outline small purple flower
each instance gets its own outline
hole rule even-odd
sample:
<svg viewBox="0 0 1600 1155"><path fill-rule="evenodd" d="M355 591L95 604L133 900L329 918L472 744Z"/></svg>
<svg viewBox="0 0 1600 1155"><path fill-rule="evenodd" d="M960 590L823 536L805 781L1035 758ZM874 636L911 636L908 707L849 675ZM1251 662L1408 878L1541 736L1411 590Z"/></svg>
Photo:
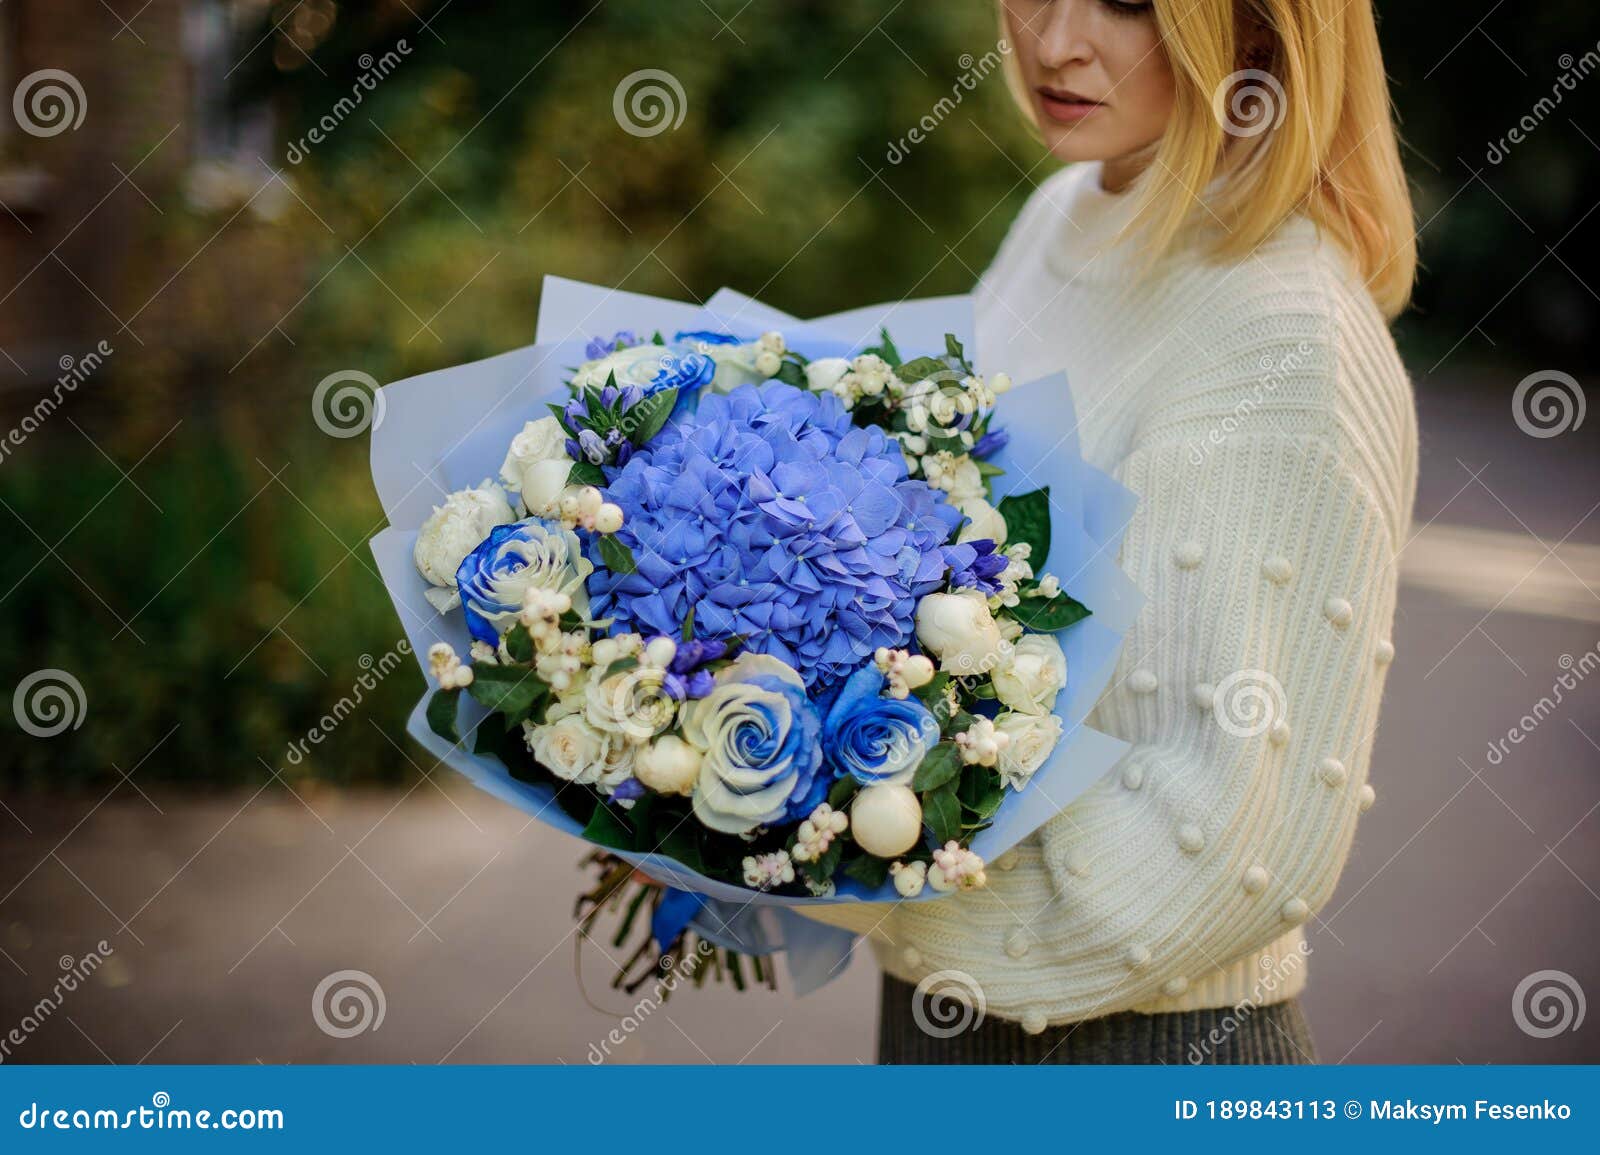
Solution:
<svg viewBox="0 0 1600 1155"><path fill-rule="evenodd" d="M619 330L609 338L597 337L590 340L585 347L585 357L589 360L595 360L603 357L621 348L638 344L637 336L631 331Z"/></svg>
<svg viewBox="0 0 1600 1155"><path fill-rule="evenodd" d="M1009 443L1009 432L1003 429L991 429L983 434L976 442L971 451L972 456L980 459L989 457L1003 449Z"/></svg>
<svg viewBox="0 0 1600 1155"><path fill-rule="evenodd" d="M580 460L583 456L582 448L576 440L569 438L565 440L565 449L568 456L575 460Z"/></svg>
<svg viewBox="0 0 1600 1155"><path fill-rule="evenodd" d="M621 390L621 403L620 412L626 412L645 398L643 389L636 385L628 385Z"/></svg>
<svg viewBox="0 0 1600 1155"><path fill-rule="evenodd" d="M1009 559L997 549L995 541L988 539L980 539L946 547L946 554L952 568L949 584L951 589L974 588L989 596L1002 592L999 576L1009 566Z"/></svg>
<svg viewBox="0 0 1600 1155"><path fill-rule="evenodd" d="M616 386L608 384L601 389L600 396L600 403L602 407L609 408L615 403L619 395L619 391Z"/></svg>
<svg viewBox="0 0 1600 1155"><path fill-rule="evenodd" d="M616 801L634 801L646 794L646 788L637 778L629 777L616 785L613 789L611 797Z"/></svg>

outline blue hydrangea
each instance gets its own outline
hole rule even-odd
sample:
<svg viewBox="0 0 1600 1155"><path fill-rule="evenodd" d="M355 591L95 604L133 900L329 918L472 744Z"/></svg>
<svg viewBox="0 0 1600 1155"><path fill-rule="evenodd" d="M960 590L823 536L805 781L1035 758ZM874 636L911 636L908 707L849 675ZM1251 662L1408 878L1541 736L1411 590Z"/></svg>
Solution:
<svg viewBox="0 0 1600 1155"><path fill-rule="evenodd" d="M941 492L909 477L899 446L879 429L855 426L837 399L773 381L704 396L696 413L670 425L619 469L608 469L607 499L623 507L625 523L619 537L633 552L638 572L625 575L599 568L590 578L593 617L615 617L616 629L675 635L692 609L697 637L745 637L747 648L778 657L802 673L808 686L828 685L860 666L879 646L902 646L911 635L917 598L942 586L951 561L945 545L963 518Z"/></svg>

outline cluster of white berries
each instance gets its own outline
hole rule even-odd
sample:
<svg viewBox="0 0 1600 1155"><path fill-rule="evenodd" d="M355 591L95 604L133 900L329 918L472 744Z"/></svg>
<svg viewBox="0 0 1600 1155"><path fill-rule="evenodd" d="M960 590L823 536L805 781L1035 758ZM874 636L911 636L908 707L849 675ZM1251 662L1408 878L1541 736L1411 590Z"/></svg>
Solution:
<svg viewBox="0 0 1600 1155"><path fill-rule="evenodd" d="M457 690L470 686L475 678L471 667L462 663L452 646L444 642L439 642L430 647L428 654L430 670L442 690Z"/></svg>
<svg viewBox="0 0 1600 1155"><path fill-rule="evenodd" d="M587 629L562 632L560 618L573 608L569 594L531 586L525 593L519 620L528 630L534 646L534 666L536 673L558 693L568 689L578 676L591 656Z"/></svg>
<svg viewBox="0 0 1600 1155"><path fill-rule="evenodd" d="M984 860L971 850L962 848L955 840L946 843L945 848L932 851L934 863L927 873L927 882L935 891L944 892L982 888L987 882Z"/></svg>
<svg viewBox="0 0 1600 1155"><path fill-rule="evenodd" d="M622 507L604 500L599 489L593 486L570 486L562 492L557 507L557 514L561 525L568 529L581 528L601 534L613 534L621 528L624 518Z"/></svg>
<svg viewBox="0 0 1600 1155"><path fill-rule="evenodd" d="M912 898L920 895L926 885L927 873L927 864L920 862L904 862L896 861L890 867L890 874L898 893L903 897Z"/></svg>
<svg viewBox="0 0 1600 1155"><path fill-rule="evenodd" d="M789 854L781 849L768 854L745 857L741 862L745 884L752 888L765 890L794 881L795 871Z"/></svg>
<svg viewBox="0 0 1600 1155"><path fill-rule="evenodd" d="M847 813L833 809L827 802L818 805L799 826L796 833L796 844L791 853L792 860L801 862L818 861L828 852L834 838L847 830L849 823Z"/></svg>
<svg viewBox="0 0 1600 1155"><path fill-rule="evenodd" d="M925 685L932 680L935 670L932 660L924 655L914 655L905 650L879 647L874 654L875 665L885 676L887 690L891 697L903 700L913 690Z"/></svg>
<svg viewBox="0 0 1600 1155"><path fill-rule="evenodd" d="M956 735L954 741L965 763L993 767L999 759L1001 753L1010 743L1010 735L996 728L994 722L987 717L977 716L965 731Z"/></svg>
<svg viewBox="0 0 1600 1155"><path fill-rule="evenodd" d="M777 374L781 366L781 359L787 348L782 334L776 331L769 331L762 334L755 343L756 347L754 366L757 373L764 377L769 378Z"/></svg>
<svg viewBox="0 0 1600 1155"><path fill-rule="evenodd" d="M604 637L595 640L592 645L592 656L594 665L602 672L613 663L623 658L640 656L644 648L643 638L638 633L627 633L619 635Z"/></svg>

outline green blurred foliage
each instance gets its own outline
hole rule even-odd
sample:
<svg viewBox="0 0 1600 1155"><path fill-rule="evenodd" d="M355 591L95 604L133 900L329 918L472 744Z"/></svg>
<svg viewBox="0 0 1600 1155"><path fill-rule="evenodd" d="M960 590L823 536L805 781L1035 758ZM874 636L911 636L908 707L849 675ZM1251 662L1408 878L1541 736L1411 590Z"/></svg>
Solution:
<svg viewBox="0 0 1600 1155"><path fill-rule="evenodd" d="M302 162L280 162L295 192L276 223L207 218L168 195L158 237L141 238L134 300L153 299L146 336L0 466L0 490L11 540L0 565L6 686L45 666L71 671L87 692L84 725L50 740L28 740L0 713L0 781L44 786L166 778L212 783L307 775L339 781L407 779L428 766L400 729L423 684L409 657L300 760L288 753L402 636L364 543L384 524L367 475L365 440L328 438L312 422L311 391L330 372L359 368L382 382L503 351L531 341L542 277L552 274L697 300L727 284L803 316L895 297L969 291L1031 189L1053 169L1014 115L998 69L965 92L956 79L996 44L992 9L981 0L933 5L813 0L663 4L656 0L455 0L450 4L312 1L269 5L265 24L241 40L236 99L275 106L284 150L351 93L365 67L404 37L410 51ZM1563 109L1496 166L1483 153L1553 82L1560 53L1593 49L1595 12L1493 11L1479 30L1430 6L1385 4L1383 31L1405 129L1428 270L1401 338L1415 357L1431 359L1470 336L1470 356L1505 355L1519 341L1561 357L1581 348L1599 300L1568 269L1591 219L1564 240L1592 188L1600 152ZM651 137L628 135L612 113L620 79L651 67L672 72L685 93L682 125ZM964 99L901 164L888 164L887 149L952 91Z"/></svg>

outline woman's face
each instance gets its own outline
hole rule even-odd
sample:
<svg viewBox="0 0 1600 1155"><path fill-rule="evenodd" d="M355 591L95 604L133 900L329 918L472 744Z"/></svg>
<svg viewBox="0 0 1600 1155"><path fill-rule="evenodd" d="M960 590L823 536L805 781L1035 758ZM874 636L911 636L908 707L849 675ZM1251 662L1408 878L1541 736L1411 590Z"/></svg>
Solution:
<svg viewBox="0 0 1600 1155"><path fill-rule="evenodd" d="M1152 3L1115 0L1003 0L1012 44L1046 144L1055 157L1064 161L1104 160L1103 183L1112 190L1126 184L1139 170L1137 154L1163 136L1174 102L1174 78L1161 47Z"/></svg>

